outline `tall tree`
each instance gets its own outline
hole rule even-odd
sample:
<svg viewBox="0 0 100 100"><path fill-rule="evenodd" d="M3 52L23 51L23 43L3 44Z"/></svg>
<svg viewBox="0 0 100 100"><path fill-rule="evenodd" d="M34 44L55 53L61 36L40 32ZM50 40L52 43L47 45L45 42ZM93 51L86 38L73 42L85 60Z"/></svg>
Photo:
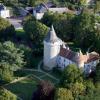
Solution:
<svg viewBox="0 0 100 100"><path fill-rule="evenodd" d="M43 23L50 27L52 24L53 24L57 33L59 37L66 41L68 40L72 40L74 37L74 35L72 27L72 21L71 23L72 19L76 16L73 14L67 14L69 13L65 14L67 13L62 14L56 13L48 12L44 14L42 21Z"/></svg>
<svg viewBox="0 0 100 100"><path fill-rule="evenodd" d="M0 87L0 100L17 100L18 99L16 95L12 94L11 92L7 90L2 87Z"/></svg>
<svg viewBox="0 0 100 100"><path fill-rule="evenodd" d="M93 45L94 37L95 37L94 32L95 20L94 16L88 13L84 12L80 15L79 16L75 16L77 17L73 20L73 24L75 36L76 41L75 39L76 44L80 45L81 47L86 48L91 47L89 46Z"/></svg>
<svg viewBox="0 0 100 100"><path fill-rule="evenodd" d="M55 100L74 100L72 93L69 89L63 88L57 88L55 94Z"/></svg>
<svg viewBox="0 0 100 100"><path fill-rule="evenodd" d="M51 82L47 81L41 81L37 88L37 91L35 93L34 91L33 98L32 100L48 100L46 99L50 100L53 100L54 96L54 86Z"/></svg>
<svg viewBox="0 0 100 100"><path fill-rule="evenodd" d="M15 43L13 43L9 41L2 43L0 43L0 80L9 81L12 79L13 73L15 71L19 69L24 66L25 62L24 63L24 58L23 51L17 48L14 44Z"/></svg>
<svg viewBox="0 0 100 100"><path fill-rule="evenodd" d="M36 50L37 53L41 52L43 48L43 40L48 31L48 27L40 22L36 20L32 17L28 18L28 19L24 21L24 29L27 35L32 41L34 45L35 49L34 47L34 52Z"/></svg>
<svg viewBox="0 0 100 100"><path fill-rule="evenodd" d="M72 64L68 65L64 70L62 76L61 82L65 88L66 87L70 86L69 85L70 83L81 82L83 82L82 72L81 69L79 69L76 65ZM67 86L67 85L68 85L68 86Z"/></svg>
<svg viewBox="0 0 100 100"><path fill-rule="evenodd" d="M96 72L95 70L96 76L95 77L95 81L100 82L100 62L96 67Z"/></svg>
<svg viewBox="0 0 100 100"><path fill-rule="evenodd" d="M13 26L6 20L0 17L0 39L4 39L4 40L8 38L9 37L10 38L14 36L15 35L15 31L14 26Z"/></svg>

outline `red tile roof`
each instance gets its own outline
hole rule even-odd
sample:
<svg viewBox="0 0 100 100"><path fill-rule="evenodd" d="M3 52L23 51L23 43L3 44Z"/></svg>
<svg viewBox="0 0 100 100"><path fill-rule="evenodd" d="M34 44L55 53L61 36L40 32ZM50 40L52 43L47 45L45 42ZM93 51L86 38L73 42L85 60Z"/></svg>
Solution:
<svg viewBox="0 0 100 100"><path fill-rule="evenodd" d="M100 58L99 54L95 54L91 53L89 54L89 58L88 58L86 63L87 63L98 60L99 58L100 60Z"/></svg>
<svg viewBox="0 0 100 100"><path fill-rule="evenodd" d="M66 49L61 46L60 52L59 55L63 57L73 61L76 54L76 53L70 50L71 49Z"/></svg>
<svg viewBox="0 0 100 100"><path fill-rule="evenodd" d="M85 55L84 55L81 53L77 53L69 49L65 48L63 48L62 45L60 51L59 55L72 61L77 63L81 63L82 62L87 63L100 59L100 58L99 54L98 54L94 52L89 53Z"/></svg>

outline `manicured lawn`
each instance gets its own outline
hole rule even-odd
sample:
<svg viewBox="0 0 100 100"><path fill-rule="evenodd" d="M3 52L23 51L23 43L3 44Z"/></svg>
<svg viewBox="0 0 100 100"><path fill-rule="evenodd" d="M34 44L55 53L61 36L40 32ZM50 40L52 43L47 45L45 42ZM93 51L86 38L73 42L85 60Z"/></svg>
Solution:
<svg viewBox="0 0 100 100"><path fill-rule="evenodd" d="M36 88L36 86L38 82L38 80L32 77L33 78L30 77L28 78L27 78L16 83L11 84L6 86L5 88L7 89L18 96L24 100L31 100L33 92Z"/></svg>
<svg viewBox="0 0 100 100"><path fill-rule="evenodd" d="M54 71L56 72L52 71L51 72L47 72L50 74L59 79L60 79L62 75L61 72Z"/></svg>
<svg viewBox="0 0 100 100"><path fill-rule="evenodd" d="M24 30L22 29L17 29L16 32L16 36L22 38L27 38L27 37Z"/></svg>
<svg viewBox="0 0 100 100"><path fill-rule="evenodd" d="M38 69L37 68L39 63L42 59L42 57L33 57L32 62L33 68L31 65L30 68Z"/></svg>
<svg viewBox="0 0 100 100"><path fill-rule="evenodd" d="M16 32L17 35L24 34L25 34L24 30L22 29L17 29Z"/></svg>
<svg viewBox="0 0 100 100"><path fill-rule="evenodd" d="M44 75L44 73L36 71L26 70L20 70L16 72L15 75L15 76L19 77L23 77L28 75L31 74L38 76L38 77Z"/></svg>
<svg viewBox="0 0 100 100"><path fill-rule="evenodd" d="M35 75L39 77L43 75L45 75L45 74L41 72L33 71L33 75Z"/></svg>

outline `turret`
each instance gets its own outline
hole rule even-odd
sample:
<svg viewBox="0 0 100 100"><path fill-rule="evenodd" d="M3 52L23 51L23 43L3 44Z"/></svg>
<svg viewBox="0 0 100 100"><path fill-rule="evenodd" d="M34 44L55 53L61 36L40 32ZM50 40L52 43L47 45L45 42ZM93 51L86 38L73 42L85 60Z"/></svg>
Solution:
<svg viewBox="0 0 100 100"><path fill-rule="evenodd" d="M52 70L55 66L56 68L57 63L56 60L58 55L60 51L60 45L62 45L62 40L58 38L56 34L53 26L52 25L47 35L44 40L44 62L43 60L44 64L44 68L47 70Z"/></svg>
<svg viewBox="0 0 100 100"><path fill-rule="evenodd" d="M82 52L81 51L80 49L79 52L76 53L75 60L79 68L82 67L83 69L84 65L84 56Z"/></svg>

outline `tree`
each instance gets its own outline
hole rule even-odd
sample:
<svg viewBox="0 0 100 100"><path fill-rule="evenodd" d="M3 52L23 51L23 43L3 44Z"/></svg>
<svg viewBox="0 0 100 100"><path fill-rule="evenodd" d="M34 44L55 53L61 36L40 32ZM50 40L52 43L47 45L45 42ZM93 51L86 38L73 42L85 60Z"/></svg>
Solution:
<svg viewBox="0 0 100 100"><path fill-rule="evenodd" d="M68 65L64 70L62 76L61 82L64 87L68 87L70 83L82 82L83 80L81 68L80 70L76 65L72 64Z"/></svg>
<svg viewBox="0 0 100 100"><path fill-rule="evenodd" d="M61 86L67 88L65 89L69 89L71 91L74 98L77 98L79 94L80 94L80 95L84 93L85 89L85 85L81 82L83 82L83 78L81 69L79 69L76 65L72 64L70 65L68 65L64 70L62 73L63 73L61 81Z"/></svg>
<svg viewBox="0 0 100 100"><path fill-rule="evenodd" d="M100 88L98 89L96 89L94 84L93 81L94 80L89 79L85 79L84 82L85 87L86 87L85 91L83 95L79 95L78 98L80 100L98 100L100 97L99 95L100 91L99 92ZM96 86L97 86L97 85L96 84Z"/></svg>
<svg viewBox="0 0 100 100"><path fill-rule="evenodd" d="M15 71L23 67L25 63L24 60L24 55L23 54L24 52L15 46L14 43L10 42L11 41L7 41L3 43L0 43L0 80L9 81L12 79L13 73Z"/></svg>
<svg viewBox="0 0 100 100"><path fill-rule="evenodd" d="M54 96L54 86L51 82L47 81L41 81L37 88L38 89L34 92L33 97L33 99L31 100L53 100Z"/></svg>
<svg viewBox="0 0 100 100"><path fill-rule="evenodd" d="M98 13L100 10L100 1L98 0L96 0L95 8L94 9L95 11L93 12Z"/></svg>
<svg viewBox="0 0 100 100"><path fill-rule="evenodd" d="M18 99L17 96L13 94L7 90L2 87L0 87L0 100L17 100Z"/></svg>
<svg viewBox="0 0 100 100"><path fill-rule="evenodd" d="M35 49L34 47L34 51L36 51L36 53L40 53L42 51L43 47L43 40L48 31L48 27L40 22L36 20L32 17L28 19L29 20L24 21L24 29L27 35L28 37L29 35L29 37L32 41L34 45Z"/></svg>
<svg viewBox="0 0 100 100"><path fill-rule="evenodd" d="M27 0L28 5L35 6L41 3L45 3L49 1L47 0Z"/></svg>
<svg viewBox="0 0 100 100"><path fill-rule="evenodd" d="M35 59L33 55L32 50L31 48L25 45L21 44L20 46L19 44L19 48L24 51L24 58L26 62L25 66L28 67L33 67L34 65L33 59Z"/></svg>
<svg viewBox="0 0 100 100"><path fill-rule="evenodd" d="M95 26L97 27L95 30L95 38L93 47L96 49L94 50L100 53L100 32L99 25Z"/></svg>
<svg viewBox="0 0 100 100"><path fill-rule="evenodd" d="M73 24L74 30L73 28L75 35L75 40L76 44L84 48L87 48L91 46L92 44L93 46L93 42L95 38L95 34L94 36L95 33L94 28L95 24L95 20L94 16L88 13L84 12L80 15L79 16L75 16L77 17L73 20Z"/></svg>
<svg viewBox="0 0 100 100"><path fill-rule="evenodd" d="M74 36L74 35L72 27L72 21L71 23L72 19L76 16L74 14L62 13L64 14L55 13L57 14L50 12L46 12L48 13L45 13L42 19L42 22L48 26L49 26L49 27L53 24L57 33L59 37L66 41L69 40L73 40Z"/></svg>
<svg viewBox="0 0 100 100"><path fill-rule="evenodd" d="M95 76L95 80L96 82L100 82L100 62L96 67L96 72L95 70L96 75Z"/></svg>
<svg viewBox="0 0 100 100"><path fill-rule="evenodd" d="M8 38L10 38L14 36L15 35L15 31L14 26L13 26L6 20L0 17L0 38L6 40Z"/></svg>
<svg viewBox="0 0 100 100"><path fill-rule="evenodd" d="M88 79L89 80L85 80L85 83L84 81L86 88L86 94L91 94L92 96L95 89L95 87L92 80Z"/></svg>
<svg viewBox="0 0 100 100"><path fill-rule="evenodd" d="M65 88L57 88L55 94L55 100L74 100L73 96L71 91Z"/></svg>
<svg viewBox="0 0 100 100"><path fill-rule="evenodd" d="M73 84L70 84L70 87L69 87L72 92L72 93L74 97L75 98L79 97L77 96L83 94L85 91L85 85L81 82L77 82Z"/></svg>

